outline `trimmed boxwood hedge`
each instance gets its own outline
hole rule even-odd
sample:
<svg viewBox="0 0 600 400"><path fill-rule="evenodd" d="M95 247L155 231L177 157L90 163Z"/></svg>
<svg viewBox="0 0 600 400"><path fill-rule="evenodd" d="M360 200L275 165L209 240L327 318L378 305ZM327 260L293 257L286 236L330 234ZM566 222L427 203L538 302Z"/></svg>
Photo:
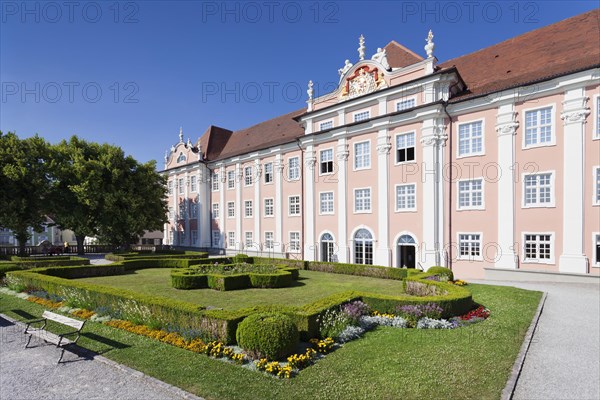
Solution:
<svg viewBox="0 0 600 400"><path fill-rule="evenodd" d="M264 357L271 360L277 360L289 355L295 351L299 341L299 336L298 331L294 323L290 317L281 313L256 313L247 317L239 324L236 334L237 343L253 357L261 358Z"/></svg>
<svg viewBox="0 0 600 400"><path fill-rule="evenodd" d="M12 271L7 273L7 282L12 286L37 288L62 297L75 306L94 310L101 308L119 313L119 317L141 323L153 323L163 326L179 327L183 329L194 329L204 333L204 340L219 340L229 344L235 343L236 328L244 318L252 314L263 312L279 312L288 315L296 325L303 341L319 335L317 318L327 310L353 300L361 299L379 312L393 312L398 305L435 302L444 308L444 317L463 314L472 309L474 305L470 292L465 288L446 283L417 279L413 277L406 278L427 285L434 285L443 295L417 297L408 295L388 296L350 291L329 296L300 307L291 307L283 305L271 306L258 306L235 310L207 310L199 305L171 299L140 294L132 291L90 284L63 278L105 275L112 271L118 273L125 272L131 269L165 267L170 263L177 264L185 260L134 260L102 266L40 268L23 271Z"/></svg>
<svg viewBox="0 0 600 400"><path fill-rule="evenodd" d="M251 272L235 274L203 273L197 273L191 269L173 269L171 273L171 284L174 288L187 290L192 289L200 289L208 287L212 289L224 291L251 288L276 288L287 287L291 285L293 281L298 279L299 275L299 270L282 266L279 270L271 273L259 273ZM203 279L198 279L198 277L206 277ZM220 265L225 268L228 265Z"/></svg>
<svg viewBox="0 0 600 400"><path fill-rule="evenodd" d="M105 255L105 259L116 262L134 259L208 259L208 252L194 252L168 253L134 252L129 253L109 253Z"/></svg>

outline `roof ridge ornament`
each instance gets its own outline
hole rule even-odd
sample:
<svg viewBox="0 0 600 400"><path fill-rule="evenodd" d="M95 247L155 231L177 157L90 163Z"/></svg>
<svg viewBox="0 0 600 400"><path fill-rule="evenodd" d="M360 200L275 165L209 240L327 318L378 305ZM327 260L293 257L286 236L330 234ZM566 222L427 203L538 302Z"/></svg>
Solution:
<svg viewBox="0 0 600 400"><path fill-rule="evenodd" d="M359 54L359 60L362 61L365 59L366 46L365 45L365 39L363 35L361 34L359 38L359 48L357 49Z"/></svg>
<svg viewBox="0 0 600 400"><path fill-rule="evenodd" d="M179 137L179 143L183 143L183 133L182 126L180 126Z"/></svg>
<svg viewBox="0 0 600 400"><path fill-rule="evenodd" d="M339 82L341 83L343 76L352 68L353 64L347 59L345 60L345 64L342 68L338 69L338 73L340 76L340 80Z"/></svg>
<svg viewBox="0 0 600 400"><path fill-rule="evenodd" d="M313 94L314 96L313 81L309 79L307 93L308 94L308 98L307 102L308 106L308 110L309 112L313 110Z"/></svg>
<svg viewBox="0 0 600 400"><path fill-rule="evenodd" d="M387 52L385 48L377 48L377 52L373 55L371 59L374 61L378 62L388 71L392 70L391 69L387 59Z"/></svg>
<svg viewBox="0 0 600 400"><path fill-rule="evenodd" d="M430 28L428 35L426 39L427 44L424 47L425 50L428 58L433 58L433 53L435 46L433 42L433 38L434 36L431 29Z"/></svg>

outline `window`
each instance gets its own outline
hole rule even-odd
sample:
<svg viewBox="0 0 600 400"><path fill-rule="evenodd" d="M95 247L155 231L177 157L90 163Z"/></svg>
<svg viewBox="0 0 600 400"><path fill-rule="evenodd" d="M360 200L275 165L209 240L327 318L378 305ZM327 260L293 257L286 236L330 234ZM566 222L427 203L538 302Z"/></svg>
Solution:
<svg viewBox="0 0 600 400"><path fill-rule="evenodd" d="M300 215L300 196L290 196L289 199L289 215L291 216Z"/></svg>
<svg viewBox="0 0 600 400"><path fill-rule="evenodd" d="M217 203L213 203L212 206L212 218L215 219L219 218L219 204Z"/></svg>
<svg viewBox="0 0 600 400"><path fill-rule="evenodd" d="M371 212L371 191L369 187L365 189L355 189L354 192L355 202L355 207L354 211L358 213L363 212Z"/></svg>
<svg viewBox="0 0 600 400"><path fill-rule="evenodd" d="M354 145L355 154L355 158L354 169L363 169L370 168L371 164L370 161L370 142L361 142Z"/></svg>
<svg viewBox="0 0 600 400"><path fill-rule="evenodd" d="M191 202L190 205L190 213L191 218L197 218L198 214L198 205L197 203Z"/></svg>
<svg viewBox="0 0 600 400"><path fill-rule="evenodd" d="M179 215L180 219L185 219L186 215L186 202L184 201L182 201L179 206Z"/></svg>
<svg viewBox="0 0 600 400"><path fill-rule="evenodd" d="M333 171L333 151L332 149L328 149L326 150L322 150L320 153L320 172L321 174L325 174L332 173Z"/></svg>
<svg viewBox="0 0 600 400"><path fill-rule="evenodd" d="M324 130L331 129L333 126L333 121L331 120L323 122L320 123L320 130Z"/></svg>
<svg viewBox="0 0 600 400"><path fill-rule="evenodd" d="M600 167L595 167L595 192L594 190L595 198L595 204L596 204L600 205Z"/></svg>
<svg viewBox="0 0 600 400"><path fill-rule="evenodd" d="M194 174L192 177L191 175L191 191L193 192L197 192L197 178Z"/></svg>
<svg viewBox="0 0 600 400"><path fill-rule="evenodd" d="M249 186L252 185L253 181L252 174L252 167L250 166L244 168L244 180L245 186Z"/></svg>
<svg viewBox="0 0 600 400"><path fill-rule="evenodd" d="M320 214L333 214L334 212L334 196L333 192L322 192L324 193L320 193Z"/></svg>
<svg viewBox="0 0 600 400"><path fill-rule="evenodd" d="M396 163L400 163L415 160L415 132L400 134L396 136Z"/></svg>
<svg viewBox="0 0 600 400"><path fill-rule="evenodd" d="M552 106L540 109L525 112L525 133L524 137L525 143L525 147L533 147L543 145L553 144L552 125Z"/></svg>
<svg viewBox="0 0 600 400"><path fill-rule="evenodd" d="M220 231L216 230L213 230L212 233L212 246L215 247L220 247L221 236Z"/></svg>
<svg viewBox="0 0 600 400"><path fill-rule="evenodd" d="M174 241L174 231L169 231L169 244L175 244Z"/></svg>
<svg viewBox="0 0 600 400"><path fill-rule="evenodd" d="M177 163L180 163L186 161L186 157L181 151L177 159Z"/></svg>
<svg viewBox="0 0 600 400"><path fill-rule="evenodd" d="M252 248L254 244L253 243L253 233L251 232L245 232L245 247L248 248Z"/></svg>
<svg viewBox="0 0 600 400"><path fill-rule="evenodd" d="M219 173L213 172L211 176L211 181L212 191L218 191L219 189Z"/></svg>
<svg viewBox="0 0 600 400"><path fill-rule="evenodd" d="M373 239L371 234L368 230L364 229L359 229L354 236L354 264L364 264L373 265Z"/></svg>
<svg viewBox="0 0 600 400"><path fill-rule="evenodd" d="M265 164L264 168L265 176L264 174L265 182L265 183L269 183L273 182L273 163L268 163L266 164Z"/></svg>
<svg viewBox="0 0 600 400"><path fill-rule="evenodd" d="M169 181L168 182L168 193L169 195L173 194L173 181L171 180Z"/></svg>
<svg viewBox="0 0 600 400"><path fill-rule="evenodd" d="M174 214L174 208L172 207L168 207L169 213L169 220L173 220L175 215Z"/></svg>
<svg viewBox="0 0 600 400"><path fill-rule="evenodd" d="M367 120L370 118L370 112L368 109L367 111L363 111L361 112L355 113L353 117L354 121L354 122L358 122L362 121Z"/></svg>
<svg viewBox="0 0 600 400"><path fill-rule="evenodd" d="M185 230L181 230L183 231L179 232L179 242L181 245L185 244L186 240L186 232Z"/></svg>
<svg viewBox="0 0 600 400"><path fill-rule="evenodd" d="M481 234L459 234L459 258L470 259L481 259Z"/></svg>
<svg viewBox="0 0 600 400"><path fill-rule="evenodd" d="M484 205L483 200L483 179L475 179L473 180L463 180L458 182L458 209L483 209Z"/></svg>
<svg viewBox="0 0 600 400"><path fill-rule="evenodd" d="M248 200L244 201L244 215L246 218L254 216L253 215L253 204L252 200Z"/></svg>
<svg viewBox="0 0 600 400"><path fill-rule="evenodd" d="M228 171L227 174L227 185L228 189L232 189L235 188L235 171Z"/></svg>
<svg viewBox="0 0 600 400"><path fill-rule="evenodd" d="M596 138L600 138L600 97L597 97L596 100L596 129L595 136Z"/></svg>
<svg viewBox="0 0 600 400"><path fill-rule="evenodd" d="M483 130L482 128L483 122L478 120L477 122L467 123L459 125L459 144L458 146L459 156L466 156L483 154Z"/></svg>
<svg viewBox="0 0 600 400"><path fill-rule="evenodd" d="M235 248L236 247L235 232L228 232L228 247L233 248Z"/></svg>
<svg viewBox="0 0 600 400"><path fill-rule="evenodd" d="M178 192L181 194L185 193L184 192L184 179L182 178L181 177L178 181L178 188L179 188Z"/></svg>
<svg viewBox="0 0 600 400"><path fill-rule="evenodd" d="M298 232L290 232L289 235L290 239L289 250L292 251L296 252L300 251L300 233Z"/></svg>
<svg viewBox="0 0 600 400"><path fill-rule="evenodd" d="M265 199L264 200L264 213L265 217L274 215L274 200L271 198L267 198Z"/></svg>
<svg viewBox="0 0 600 400"><path fill-rule="evenodd" d="M265 248L268 249L273 249L274 247L274 239L273 232L265 232Z"/></svg>
<svg viewBox="0 0 600 400"><path fill-rule="evenodd" d="M535 207L554 206L554 197L552 185L553 175L552 173L544 173L540 174L525 175L524 182L524 207Z"/></svg>
<svg viewBox="0 0 600 400"><path fill-rule="evenodd" d="M552 261L552 234L524 234L524 249L525 261L529 261L551 263Z"/></svg>
<svg viewBox="0 0 600 400"><path fill-rule="evenodd" d="M300 177L300 164L299 159L298 157L294 157L289 159L289 163L288 176L289 180L298 180Z"/></svg>
<svg viewBox="0 0 600 400"><path fill-rule="evenodd" d="M594 246L593 246L595 251L594 262L597 266L600 266L600 234L594 234Z"/></svg>
<svg viewBox="0 0 600 400"><path fill-rule="evenodd" d="M396 104L396 111L400 111L415 107L416 103L415 99L413 98L414 99L409 99L398 101Z"/></svg>
<svg viewBox="0 0 600 400"><path fill-rule="evenodd" d="M409 184L405 185L396 185L396 211L412 211L416 210L416 184Z"/></svg>
<svg viewBox="0 0 600 400"><path fill-rule="evenodd" d="M196 245L198 240L198 231L196 230L192 230L191 233L192 245Z"/></svg>
<svg viewBox="0 0 600 400"><path fill-rule="evenodd" d="M324 233L321 238L321 261L328 262L333 262L337 261L337 259L334 254L335 254L335 244L333 236L328 233Z"/></svg>
<svg viewBox="0 0 600 400"><path fill-rule="evenodd" d="M227 214L228 218L234 218L235 216L235 202L228 202L227 205Z"/></svg>

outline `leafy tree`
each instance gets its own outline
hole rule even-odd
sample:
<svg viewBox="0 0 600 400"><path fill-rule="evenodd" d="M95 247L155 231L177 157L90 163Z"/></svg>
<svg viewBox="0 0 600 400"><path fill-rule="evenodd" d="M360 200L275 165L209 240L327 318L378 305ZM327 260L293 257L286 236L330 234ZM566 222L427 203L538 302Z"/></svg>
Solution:
<svg viewBox="0 0 600 400"><path fill-rule="evenodd" d="M46 220L46 216L50 205L48 199L50 193L51 181L48 171L48 162L50 155L50 145L43 139L37 136L24 139L19 139L15 133L11 132L4 134L0 133L0 226L12 230L19 243L19 253L24 256L26 242L31 236L29 232L30 227L39 232L43 229L42 225Z"/></svg>
<svg viewBox="0 0 600 400"><path fill-rule="evenodd" d="M88 142L74 136L68 141L63 141L56 146L52 169L55 179L53 193L53 218L62 229L70 229L74 231L77 241L78 253L83 255L83 243L85 236L98 236L105 242L116 245L125 245L137 240L144 230L160 229L166 220L165 179L155 171L154 163L139 164L133 157L124 154L121 148L111 145Z"/></svg>

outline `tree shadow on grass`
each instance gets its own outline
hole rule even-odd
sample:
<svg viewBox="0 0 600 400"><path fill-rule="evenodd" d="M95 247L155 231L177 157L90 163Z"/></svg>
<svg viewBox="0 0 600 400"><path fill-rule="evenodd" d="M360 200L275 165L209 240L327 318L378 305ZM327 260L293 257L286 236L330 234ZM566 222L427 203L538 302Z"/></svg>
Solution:
<svg viewBox="0 0 600 400"><path fill-rule="evenodd" d="M10 312L15 314L22 318L24 320L30 320L36 319L40 318L27 312L23 310L17 309L12 309L14 310L10 310Z"/></svg>
<svg viewBox="0 0 600 400"><path fill-rule="evenodd" d="M130 345L125 344L109 338L90 332L82 332L82 336L90 340L103 344L103 349L98 351L97 354L103 354L111 350L116 349L124 349L130 347Z"/></svg>

